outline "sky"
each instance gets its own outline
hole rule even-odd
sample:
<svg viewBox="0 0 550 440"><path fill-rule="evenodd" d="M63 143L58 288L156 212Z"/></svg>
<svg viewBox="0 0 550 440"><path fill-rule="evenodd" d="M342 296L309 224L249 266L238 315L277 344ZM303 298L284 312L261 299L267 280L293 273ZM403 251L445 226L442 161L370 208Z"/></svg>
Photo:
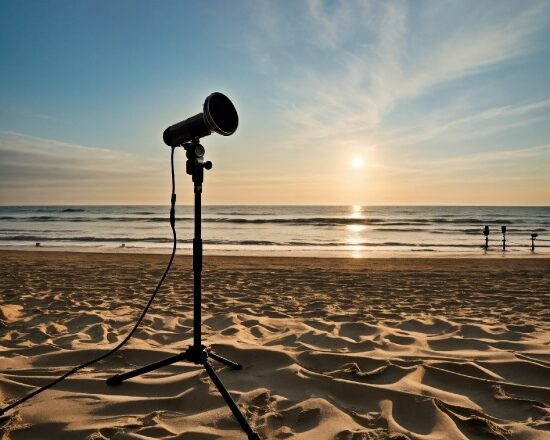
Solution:
<svg viewBox="0 0 550 440"><path fill-rule="evenodd" d="M550 1L322 1L318 0L152 1L27 1L0 1L0 205L95 204L169 204L169 149L161 140L165 127L202 111L203 99L216 90L228 95L239 112L239 127L232 136L211 135L201 140L214 167L205 176L204 203L208 204L441 205L550 205ZM192 204L192 185L185 171L185 151L176 150L177 203Z"/></svg>

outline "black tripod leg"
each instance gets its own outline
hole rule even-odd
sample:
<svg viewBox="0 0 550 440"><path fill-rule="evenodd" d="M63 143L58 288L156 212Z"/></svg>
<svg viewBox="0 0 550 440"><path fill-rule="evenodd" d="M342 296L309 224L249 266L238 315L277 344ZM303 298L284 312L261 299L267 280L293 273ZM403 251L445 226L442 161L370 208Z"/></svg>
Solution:
<svg viewBox="0 0 550 440"><path fill-rule="evenodd" d="M214 352L211 351L207 353L209 357L232 368L236 370L240 370L242 369L242 365L230 360L223 357Z"/></svg>
<svg viewBox="0 0 550 440"><path fill-rule="evenodd" d="M106 383L111 386L116 386L121 384L125 380L148 372L162 367L170 365L174 363L182 360L186 360L186 356L184 352L179 354L155 363L148 365L126 373L116 375L108 379L107 379Z"/></svg>
<svg viewBox="0 0 550 440"><path fill-rule="evenodd" d="M216 374L212 367L207 360L204 364L206 370L208 374L224 399L231 410L233 414L247 435L249 440L261 440L257 433L254 432L244 417L236 404L231 397L229 393L221 381Z"/></svg>

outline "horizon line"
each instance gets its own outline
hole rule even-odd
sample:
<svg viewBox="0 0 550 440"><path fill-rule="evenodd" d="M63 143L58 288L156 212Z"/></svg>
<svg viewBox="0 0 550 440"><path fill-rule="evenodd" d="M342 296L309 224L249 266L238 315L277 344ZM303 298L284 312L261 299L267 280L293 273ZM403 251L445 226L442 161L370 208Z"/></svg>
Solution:
<svg viewBox="0 0 550 440"><path fill-rule="evenodd" d="M279 207L284 206L307 207L351 207L355 206L366 207L470 207L474 208L493 207L513 207L536 208L550 208L550 205L522 205L518 204L500 205L486 205L456 204L452 205L448 204L375 204L371 205L359 204L298 204L294 203L286 204L222 204L211 204L203 203L203 207L208 206L218 207L227 206L254 206ZM7 205L0 204L0 208L19 207L66 207L70 206L89 207L102 207L141 206L164 207L169 207L171 204L17 204L5 204ZM195 206L192 204L181 204L175 206L190 207Z"/></svg>

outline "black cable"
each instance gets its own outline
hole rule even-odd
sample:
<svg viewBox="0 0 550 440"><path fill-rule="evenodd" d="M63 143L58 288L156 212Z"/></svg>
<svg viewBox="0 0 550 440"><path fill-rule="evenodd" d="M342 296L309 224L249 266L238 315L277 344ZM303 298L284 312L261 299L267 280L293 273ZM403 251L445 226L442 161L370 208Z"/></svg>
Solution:
<svg viewBox="0 0 550 440"><path fill-rule="evenodd" d="M16 401L0 409L0 416L6 412L23 403L29 399L55 385L80 370L108 357L117 351L128 342L141 323L164 281L170 269L174 259L176 251L176 242L177 244L175 225L175 204L176 200L175 187L174 156L175 147L171 148L171 176L172 186L170 216L170 222L173 238L173 246L170 258L166 268L162 276L148 302L130 333L125 337L123 341L106 353L96 358L78 366L70 370L50 383L35 390Z"/></svg>

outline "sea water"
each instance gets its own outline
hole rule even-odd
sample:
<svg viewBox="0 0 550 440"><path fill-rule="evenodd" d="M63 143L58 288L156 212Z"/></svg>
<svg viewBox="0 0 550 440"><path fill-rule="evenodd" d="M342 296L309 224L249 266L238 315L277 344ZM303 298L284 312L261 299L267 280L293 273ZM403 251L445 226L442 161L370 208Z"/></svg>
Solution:
<svg viewBox="0 0 550 440"><path fill-rule="evenodd" d="M343 257L469 255L531 255L531 233L538 233L535 255L550 254L550 207L380 206L203 206L203 234L205 254L218 254ZM0 206L0 248L35 248L38 242L44 250L90 250L102 252L170 252L172 239L167 206ZM176 211L178 244L181 253L190 253L193 233L193 206L178 206ZM484 252L483 225L490 226L489 251ZM502 226L506 226L506 254L502 253Z"/></svg>

